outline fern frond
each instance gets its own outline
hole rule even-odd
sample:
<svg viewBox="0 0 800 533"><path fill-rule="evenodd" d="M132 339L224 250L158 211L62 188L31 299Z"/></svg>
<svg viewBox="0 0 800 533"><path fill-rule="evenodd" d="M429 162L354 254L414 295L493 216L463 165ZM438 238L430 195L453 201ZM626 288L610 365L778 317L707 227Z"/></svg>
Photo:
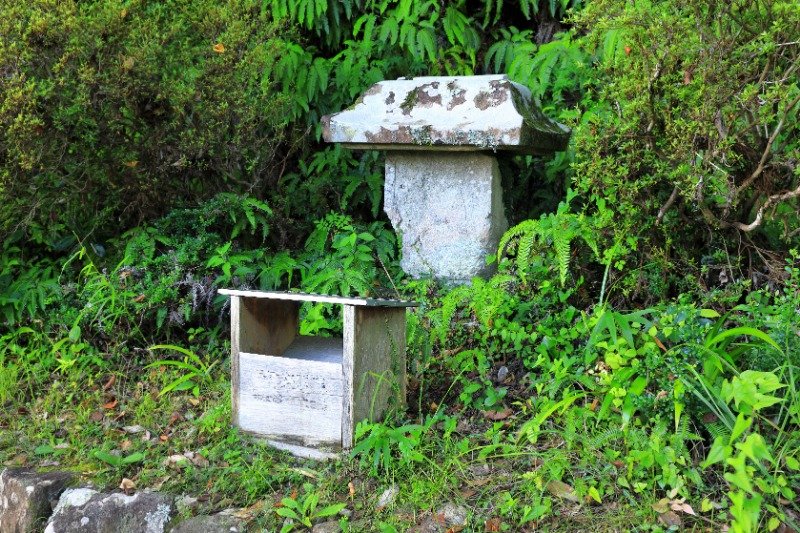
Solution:
<svg viewBox="0 0 800 533"><path fill-rule="evenodd" d="M556 252L556 256L558 264L559 274L561 285L564 286L569 269L569 262L571 253L570 244L572 237L571 232L563 231L555 231L552 236L553 238L553 245Z"/></svg>
<svg viewBox="0 0 800 533"><path fill-rule="evenodd" d="M526 220L514 226L506 231L500 240L498 245L497 260L500 261L505 253L507 247L512 240L528 233L540 233L539 226L539 220Z"/></svg>

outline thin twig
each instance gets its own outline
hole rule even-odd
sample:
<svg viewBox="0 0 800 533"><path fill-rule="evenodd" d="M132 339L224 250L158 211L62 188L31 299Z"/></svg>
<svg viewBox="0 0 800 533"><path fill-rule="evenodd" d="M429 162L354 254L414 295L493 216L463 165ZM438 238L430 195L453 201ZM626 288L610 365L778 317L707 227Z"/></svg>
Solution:
<svg viewBox="0 0 800 533"><path fill-rule="evenodd" d="M679 189L676 185L673 190L670 196L666 202L661 208L658 213L656 221L656 224L660 224L666 213L671 207L674 203L678 195Z"/></svg>

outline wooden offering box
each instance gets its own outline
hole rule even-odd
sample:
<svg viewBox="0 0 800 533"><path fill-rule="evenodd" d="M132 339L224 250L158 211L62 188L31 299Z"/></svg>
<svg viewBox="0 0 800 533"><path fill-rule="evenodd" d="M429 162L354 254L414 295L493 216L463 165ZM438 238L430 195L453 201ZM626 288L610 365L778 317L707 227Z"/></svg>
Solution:
<svg viewBox="0 0 800 533"><path fill-rule="evenodd" d="M232 422L244 431L267 439L272 445L303 457L324 458L352 446L355 424L364 419L377 420L389 405L404 405L405 395L406 308L416 306L415 302L362 298L353 298L296 293L226 290L217 291L231 297L232 393ZM339 304L343 306L343 336L336 339L298 335L299 310L301 303L306 302Z"/></svg>

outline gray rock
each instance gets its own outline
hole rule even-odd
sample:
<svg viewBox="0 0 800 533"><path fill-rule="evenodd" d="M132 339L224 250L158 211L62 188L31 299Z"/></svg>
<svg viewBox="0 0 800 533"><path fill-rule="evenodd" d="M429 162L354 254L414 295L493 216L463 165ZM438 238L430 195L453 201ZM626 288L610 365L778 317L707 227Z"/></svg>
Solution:
<svg viewBox="0 0 800 533"><path fill-rule="evenodd" d="M325 522L319 523L314 525L312 529L312 533L341 533L341 528L338 521L334 520L330 520Z"/></svg>
<svg viewBox="0 0 800 533"><path fill-rule="evenodd" d="M466 152L425 153L393 152L386 155L385 198L385 210L393 226L402 237L402 267L405 272L415 277L429 276L455 283L469 282L472 277L489 275L493 269L486 264L486 257L495 253L500 238L507 228L502 199L499 168L495 156Z"/></svg>
<svg viewBox="0 0 800 533"><path fill-rule="evenodd" d="M386 489L380 496L377 503L377 509L380 510L388 506L394 502L396 498L399 493L399 489L396 485L392 485L392 486Z"/></svg>
<svg viewBox="0 0 800 533"><path fill-rule="evenodd" d="M72 474L64 472L37 473L31 469L9 468L0 472L0 533L25 533L33 531L40 531L50 515L61 494L73 479Z"/></svg>
<svg viewBox="0 0 800 533"><path fill-rule="evenodd" d="M468 512L463 506L459 506L452 503L446 503L443 507L438 510L437 514L443 517L445 524L449 527L462 527L466 525Z"/></svg>
<svg viewBox="0 0 800 533"><path fill-rule="evenodd" d="M219 514L208 516L197 516L181 522L170 530L171 533L237 533L246 531L242 521L232 516Z"/></svg>
<svg viewBox="0 0 800 533"><path fill-rule="evenodd" d="M342 143L352 148L439 150L471 148L475 150L509 150L532 154L545 154L565 149L570 135L570 129L547 118L534 102L527 88L510 80L504 75L450 76L392 80L379 82L368 89L350 109L322 118L324 140L328 142Z"/></svg>
<svg viewBox="0 0 800 533"><path fill-rule="evenodd" d="M46 528L44 533L70 533L75 532L98 533L164 533L173 512L173 504L171 498L163 494L142 492L129 496L121 493L107 494L84 488L64 491Z"/></svg>

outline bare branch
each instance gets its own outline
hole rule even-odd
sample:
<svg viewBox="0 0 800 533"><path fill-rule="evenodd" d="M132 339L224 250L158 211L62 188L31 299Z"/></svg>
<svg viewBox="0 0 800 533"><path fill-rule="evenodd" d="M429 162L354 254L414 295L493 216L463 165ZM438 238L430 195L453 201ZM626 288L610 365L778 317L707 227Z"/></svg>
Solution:
<svg viewBox="0 0 800 533"><path fill-rule="evenodd" d="M770 136L757 167L749 177L736 189L729 202L730 203L741 194L741 192L747 188L760 176L764 169L767 161L770 155L771 147L781 130L789 113L792 109L800 100L800 94L798 94L787 106L779 122Z"/></svg>
<svg viewBox="0 0 800 533"><path fill-rule="evenodd" d="M775 203L782 202L794 198L800 197L800 184L796 189L782 193L769 196L759 209L753 222L749 224L745 224L738 222L733 222L732 225L742 231L749 232L757 228L762 224L765 211Z"/></svg>
<svg viewBox="0 0 800 533"><path fill-rule="evenodd" d="M664 205L660 209L657 216L656 224L660 224L666 213L671 207L674 203L677 198L679 190L677 186L675 186L670 196Z"/></svg>

